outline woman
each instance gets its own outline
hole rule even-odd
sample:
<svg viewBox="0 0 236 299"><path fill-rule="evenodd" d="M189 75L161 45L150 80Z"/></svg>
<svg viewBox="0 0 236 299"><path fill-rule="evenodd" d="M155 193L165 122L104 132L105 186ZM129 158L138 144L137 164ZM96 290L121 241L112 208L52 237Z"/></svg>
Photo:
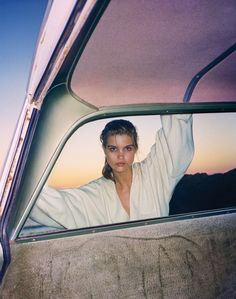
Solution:
<svg viewBox="0 0 236 299"><path fill-rule="evenodd" d="M133 124L125 120L115 120L108 123L102 132L100 137L105 155L105 165L103 169L103 177L93 181L79 188L57 190L46 186L41 193L31 214L31 218L36 221L45 225L61 228L66 228L71 229L141 219L156 217L167 216L169 212L169 203L175 187L186 171L192 159L194 151L194 147L192 133L192 115L166 115L161 117L162 123L162 128L157 132L156 141L147 157L141 162L133 163L135 155L138 149L137 133Z"/></svg>

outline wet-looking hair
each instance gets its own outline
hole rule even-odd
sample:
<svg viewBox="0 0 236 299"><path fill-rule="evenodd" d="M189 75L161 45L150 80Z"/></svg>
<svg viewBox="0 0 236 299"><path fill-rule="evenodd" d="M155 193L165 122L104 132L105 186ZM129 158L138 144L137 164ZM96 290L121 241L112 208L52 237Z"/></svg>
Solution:
<svg viewBox="0 0 236 299"><path fill-rule="evenodd" d="M123 135L125 134L131 137L133 141L134 146L137 151L138 147L138 137L136 129L133 124L129 121L128 120L118 119L119 120L114 120L107 123L100 136L100 140L102 144L103 148L106 148L109 136L118 135ZM112 169L109 165L105 158L105 164L102 171L103 176L107 179L110 179L114 181L114 179Z"/></svg>

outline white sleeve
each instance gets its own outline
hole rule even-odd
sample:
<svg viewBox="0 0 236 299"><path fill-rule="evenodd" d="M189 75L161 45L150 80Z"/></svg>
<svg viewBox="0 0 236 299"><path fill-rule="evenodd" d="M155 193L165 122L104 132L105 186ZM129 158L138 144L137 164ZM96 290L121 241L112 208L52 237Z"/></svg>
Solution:
<svg viewBox="0 0 236 299"><path fill-rule="evenodd" d="M168 215L169 209L169 203L176 185L183 176L192 160L194 152L194 145L192 133L192 115L165 115L161 116L162 128L156 133L156 141L147 157L141 164L142 170L145 175L146 184L149 186L148 192L151 192L159 212L162 217Z"/></svg>
<svg viewBox="0 0 236 299"><path fill-rule="evenodd" d="M88 226L88 220L86 216L86 212L84 209L83 201L79 197L74 194L78 189L73 190L67 189L66 191L60 190L55 189L47 186L44 186L30 215L31 219L41 224L57 228L66 228L71 229L79 227L83 227ZM78 203L75 206L74 202Z"/></svg>
<svg viewBox="0 0 236 299"><path fill-rule="evenodd" d="M194 152L194 144L192 130L192 115L165 115L161 117L162 125L162 129L159 130L157 134L157 139L160 139L156 143L160 142L162 150L162 153L158 152L155 154L162 154L167 168L168 175L173 178L184 175L186 171L192 160Z"/></svg>

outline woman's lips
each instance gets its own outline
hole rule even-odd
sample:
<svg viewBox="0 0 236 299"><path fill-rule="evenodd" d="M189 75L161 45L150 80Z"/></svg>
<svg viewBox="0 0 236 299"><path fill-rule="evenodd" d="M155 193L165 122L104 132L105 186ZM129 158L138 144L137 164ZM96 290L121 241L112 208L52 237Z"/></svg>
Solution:
<svg viewBox="0 0 236 299"><path fill-rule="evenodd" d="M125 165L125 163L123 162L119 162L115 164L117 165L115 166L121 167Z"/></svg>

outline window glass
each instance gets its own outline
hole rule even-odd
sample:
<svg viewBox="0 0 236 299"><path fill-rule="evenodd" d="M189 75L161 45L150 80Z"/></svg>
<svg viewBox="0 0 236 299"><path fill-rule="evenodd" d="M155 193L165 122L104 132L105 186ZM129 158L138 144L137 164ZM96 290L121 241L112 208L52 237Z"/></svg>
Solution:
<svg viewBox="0 0 236 299"><path fill-rule="evenodd" d="M193 132L195 148L194 157L186 173L177 186L170 202L170 214L175 214L209 210L226 207L231 207L236 205L236 200L235 196L236 192L235 182L236 176L235 160L236 142L236 131L235 133L236 120L235 113L217 113L212 114L193 114ZM71 188L73 190L94 180L102 176L101 172L104 162L104 155L99 138L101 132L104 127L111 119L106 119L89 123L78 129L68 141L61 154L46 184L56 190L62 190L66 188ZM135 117L122 118L129 120L136 126L139 137L139 148L135 158L135 162L140 162L146 157L155 141L156 132L161 128L160 116L137 116ZM48 223L46 227L29 219L26 224L20 236L49 231L54 231L58 229ZM74 204L83 205L79 200L74 202L67 198L69 203L65 209L72 208ZM53 191L46 201L50 204L50 200L57 198L57 194ZM90 211L83 207L81 217ZM64 209L61 210L55 210L55 213L64 213Z"/></svg>
<svg viewBox="0 0 236 299"><path fill-rule="evenodd" d="M133 0L126 1L112 0L93 33L73 73L71 84L71 88L80 98L98 107L105 106L138 103L154 103L182 102L187 87L192 77L228 48L235 42L236 18L235 20L236 6L236 1L171 1L151 0L147 1ZM221 67L216 70L212 70L207 79L191 101L236 101L236 79L235 54L229 62L222 62Z"/></svg>

